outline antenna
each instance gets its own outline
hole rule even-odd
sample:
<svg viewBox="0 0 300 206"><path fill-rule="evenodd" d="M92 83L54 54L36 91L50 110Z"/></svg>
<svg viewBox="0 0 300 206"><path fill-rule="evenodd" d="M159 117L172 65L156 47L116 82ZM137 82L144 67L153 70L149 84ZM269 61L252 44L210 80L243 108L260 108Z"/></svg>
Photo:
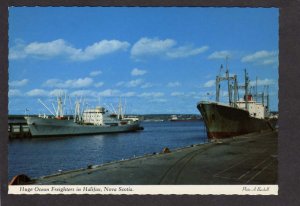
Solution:
<svg viewBox="0 0 300 206"><path fill-rule="evenodd" d="M63 117L63 103L62 105L63 101L62 103L62 97L61 96L57 96L57 104L58 102L57 111L59 117Z"/></svg>
<svg viewBox="0 0 300 206"><path fill-rule="evenodd" d="M124 118L124 114L123 107L121 99L121 97L119 97L119 101L118 110L119 114L118 115L120 119L123 118Z"/></svg>
<svg viewBox="0 0 300 206"><path fill-rule="evenodd" d="M256 82L255 93L255 97L256 99L254 100L258 101L258 95L257 91L258 81L258 77L256 75Z"/></svg>
<svg viewBox="0 0 300 206"><path fill-rule="evenodd" d="M124 98L124 108L123 115L127 114L126 113L126 98Z"/></svg>
<svg viewBox="0 0 300 206"><path fill-rule="evenodd" d="M267 85L267 107L269 112L270 110L269 105L270 107L269 102L269 85Z"/></svg>
<svg viewBox="0 0 300 206"><path fill-rule="evenodd" d="M80 108L82 110L80 111L80 117L84 110L87 108L85 107L86 106L86 101L85 101L85 98L82 100L82 98L81 98L80 103L82 104L82 108ZM82 103L81 103L81 100L82 100ZM82 97L82 96L81 96ZM85 107L85 108L84 107Z"/></svg>
<svg viewBox="0 0 300 206"><path fill-rule="evenodd" d="M63 114L66 114L65 108L67 107L65 107L66 103L66 92L64 90L64 96L63 109Z"/></svg>
<svg viewBox="0 0 300 206"><path fill-rule="evenodd" d="M222 68L223 70L223 65L221 64L219 72L219 76L221 76Z"/></svg>
<svg viewBox="0 0 300 206"><path fill-rule="evenodd" d="M74 118L74 122L79 121L81 121L82 120L80 112L80 103L76 97L75 105Z"/></svg>
<svg viewBox="0 0 300 206"><path fill-rule="evenodd" d="M246 68L244 69L245 81L245 95L244 93L245 99L245 109L248 110L248 83L249 79L248 81L248 76Z"/></svg>
<svg viewBox="0 0 300 206"><path fill-rule="evenodd" d="M30 110L27 108L25 110L25 116L27 116L27 112Z"/></svg>
<svg viewBox="0 0 300 206"><path fill-rule="evenodd" d="M227 54L226 56L226 72L228 69L228 60L229 56Z"/></svg>

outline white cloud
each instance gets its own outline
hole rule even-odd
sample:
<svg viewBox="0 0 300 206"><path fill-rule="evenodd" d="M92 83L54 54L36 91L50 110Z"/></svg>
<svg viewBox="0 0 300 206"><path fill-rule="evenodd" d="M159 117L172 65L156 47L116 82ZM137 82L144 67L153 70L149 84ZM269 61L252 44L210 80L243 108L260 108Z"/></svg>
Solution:
<svg viewBox="0 0 300 206"><path fill-rule="evenodd" d="M44 86L50 87L63 88L77 88L86 87L90 86L93 82L93 79L92 79L88 77L84 77L86 78L82 78L69 80L64 81L59 79L51 79L47 80L44 84Z"/></svg>
<svg viewBox="0 0 300 206"><path fill-rule="evenodd" d="M173 92L172 91L171 96L184 96L184 92Z"/></svg>
<svg viewBox="0 0 300 206"><path fill-rule="evenodd" d="M208 88L211 87L215 86L215 80L211 80L207 81L205 84L204 82L204 87Z"/></svg>
<svg viewBox="0 0 300 206"><path fill-rule="evenodd" d="M131 75L134 76L140 76L145 74L148 72L145 70L141 70L137 68L135 68L131 71Z"/></svg>
<svg viewBox="0 0 300 206"><path fill-rule="evenodd" d="M196 92L192 91L187 93L181 92L173 92L172 91L171 96L175 97L179 97L190 98L200 99L207 96L209 92Z"/></svg>
<svg viewBox="0 0 300 206"><path fill-rule="evenodd" d="M138 96L142 97L151 98L155 98L164 96L164 93L160 92L147 92L149 93L145 92L147 93L143 93Z"/></svg>
<svg viewBox="0 0 300 206"><path fill-rule="evenodd" d="M45 90L41 89L35 89L31 90L27 92L26 91L26 95L32 97L36 97L41 96L39 97L44 96L49 96L49 92Z"/></svg>
<svg viewBox="0 0 300 206"><path fill-rule="evenodd" d="M93 83L93 79L86 77L87 78L82 78L71 80L67 80L65 83L67 88L68 87L74 88L85 87L89 86Z"/></svg>
<svg viewBox="0 0 300 206"><path fill-rule="evenodd" d="M98 87L102 87L104 84L104 82L98 82L93 85L98 88Z"/></svg>
<svg viewBox="0 0 300 206"><path fill-rule="evenodd" d="M174 40L170 39L161 40L157 38L152 39L144 37L134 44L131 50L131 55L133 56L152 55L161 54L159 53L165 52L176 44L176 43Z"/></svg>
<svg viewBox="0 0 300 206"><path fill-rule="evenodd" d="M241 60L242 62L247 63L253 63L263 65L267 65L276 64L278 61L278 52L276 51L271 51L261 50L243 57Z"/></svg>
<svg viewBox="0 0 300 206"><path fill-rule="evenodd" d="M164 40L156 38L150 38L144 37L137 41L133 46L131 50L131 55L134 59L138 59L142 57L149 56L160 56L170 58L182 58L199 54L204 52L209 48L208 46L204 46L197 48L195 48L191 45L187 45L176 47L177 43L175 40L171 39L164 39Z"/></svg>
<svg viewBox="0 0 300 206"><path fill-rule="evenodd" d="M90 74L89 75L93 77L97 76L103 73L102 72L101 70L97 70L95 71L90 72Z"/></svg>
<svg viewBox="0 0 300 206"><path fill-rule="evenodd" d="M19 59L25 58L27 55L26 53L25 55L24 49L25 45L23 41L19 39L17 41L16 39L15 45L13 47L9 48L9 54L8 56L10 60Z"/></svg>
<svg viewBox="0 0 300 206"><path fill-rule="evenodd" d="M141 79L135 79L137 80L132 80L125 85L128 87L136 87L142 84L143 82L143 80Z"/></svg>
<svg viewBox="0 0 300 206"><path fill-rule="evenodd" d="M128 42L124 42L116 40L103 40L95 43L85 48L76 48L62 39L59 39L48 42L33 42L26 45L22 42L17 42L15 46L11 47L9 50L9 59L19 59L29 57L36 57L49 59L50 58L62 56L74 61L83 61L92 60L100 56L104 55L118 51L123 51L127 49L130 45Z"/></svg>
<svg viewBox="0 0 300 206"><path fill-rule="evenodd" d="M208 74L204 77L207 79L211 78L212 75L210 74Z"/></svg>
<svg viewBox="0 0 300 206"><path fill-rule="evenodd" d="M70 95L71 96L86 97L88 96L97 97L97 93L95 91L91 90L75 90L77 91L73 91Z"/></svg>
<svg viewBox="0 0 300 206"><path fill-rule="evenodd" d="M142 89L149 88L153 87L155 85L150 83L146 83L141 86Z"/></svg>
<svg viewBox="0 0 300 206"><path fill-rule="evenodd" d="M167 85L167 87L177 87L181 86L181 83L177 81L175 82L169 82Z"/></svg>
<svg viewBox="0 0 300 206"><path fill-rule="evenodd" d="M98 93L99 96L110 97L115 96L119 96L120 95L120 91L118 90L110 89L106 89L108 90L105 90L101 92Z"/></svg>
<svg viewBox="0 0 300 206"><path fill-rule="evenodd" d="M258 79L257 81L257 85L259 86L270 85L275 84L275 81L273 79L269 79L268 78L264 79ZM250 83L251 86L256 86L256 80L252 81Z"/></svg>
<svg viewBox="0 0 300 206"><path fill-rule="evenodd" d="M204 46L199 48L194 48L191 46L182 46L180 47L174 49L174 50L167 52L167 56L171 58L183 58L185 57L197 55L204 52L210 48L208 46Z"/></svg>
<svg viewBox="0 0 300 206"><path fill-rule="evenodd" d="M278 60L277 58L269 58L271 59L266 59L262 61L262 64L265 65L269 65L276 64Z"/></svg>
<svg viewBox="0 0 300 206"><path fill-rule="evenodd" d="M225 59L226 57L230 57L232 56L231 52L227 50L222 50L224 51L216 51L209 55L208 58L209 59Z"/></svg>
<svg viewBox="0 0 300 206"><path fill-rule="evenodd" d="M55 89L49 92L50 97L51 96L65 96L63 95L67 94L67 90L59 89Z"/></svg>
<svg viewBox="0 0 300 206"><path fill-rule="evenodd" d="M116 84L117 87L121 87L122 86L127 87L131 88L129 87L137 87L143 84L144 82L144 80L140 79L134 79L136 80L132 80L128 82L121 81Z"/></svg>
<svg viewBox="0 0 300 206"><path fill-rule="evenodd" d="M88 60L92 60L100 56L118 51L126 51L127 49L130 45L128 42L123 42L116 40L104 40L97 42L90 46L88 46L84 49L80 49L79 52L74 53L71 57L72 60L81 60L85 61Z"/></svg>
<svg viewBox="0 0 300 206"><path fill-rule="evenodd" d="M122 81L119 82L115 85L118 87L125 85L126 82Z"/></svg>
<svg viewBox="0 0 300 206"><path fill-rule="evenodd" d="M9 89L8 96L11 97L23 96L23 94L20 90L16 89Z"/></svg>
<svg viewBox="0 0 300 206"><path fill-rule="evenodd" d="M78 50L69 45L64 40L60 39L49 42L43 42L45 43L34 42L27 45L24 49L25 54L30 55L40 56L45 57L51 57L60 55L65 54L72 54L77 52Z"/></svg>
<svg viewBox="0 0 300 206"><path fill-rule="evenodd" d="M150 99L150 102L154 102L163 103L169 101L167 99L159 98L158 99L154 98L155 99Z"/></svg>
<svg viewBox="0 0 300 206"><path fill-rule="evenodd" d="M129 92L125 93L122 93L121 96L124 97L131 97L136 96L136 93L134 92Z"/></svg>
<svg viewBox="0 0 300 206"><path fill-rule="evenodd" d="M25 93L26 96L35 97L43 97L60 96L65 96L63 95L67 94L67 90L61 89L55 89L51 91L49 91L42 89L35 89L31 90Z"/></svg>
<svg viewBox="0 0 300 206"><path fill-rule="evenodd" d="M22 80L16 80L9 83L9 86L15 87L19 87L24 86L28 83L28 79L24 79Z"/></svg>
<svg viewBox="0 0 300 206"><path fill-rule="evenodd" d="M186 94L186 97L190 97L199 96L199 93L195 92L190 92Z"/></svg>
<svg viewBox="0 0 300 206"><path fill-rule="evenodd" d="M44 58L48 58L56 56L65 55L71 55L79 51L78 49L74 48L63 40L64 39L59 39L49 42L33 42L26 45L23 43L17 43L14 47L10 48L9 55L10 59L16 59L25 58L29 56L39 57Z"/></svg>

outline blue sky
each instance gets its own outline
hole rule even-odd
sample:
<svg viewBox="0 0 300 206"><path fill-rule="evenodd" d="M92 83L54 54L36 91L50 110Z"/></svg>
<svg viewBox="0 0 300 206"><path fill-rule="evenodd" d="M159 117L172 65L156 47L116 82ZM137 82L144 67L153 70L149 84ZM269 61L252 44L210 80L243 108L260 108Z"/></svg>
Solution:
<svg viewBox="0 0 300 206"><path fill-rule="evenodd" d="M238 74L240 84L244 83L243 74L243 69L247 68L251 80L254 81L257 75L259 85L269 85L271 105L271 110L278 110L278 19L279 13L278 9L246 8L158 8L70 7L45 8L37 7L10 7L9 12L9 114L23 114L26 108L34 114L47 112L37 100L41 99L50 107L56 95L65 90L73 103L76 98L83 96L88 108L99 104L116 106L120 98L126 102L126 112L140 114L157 113L189 113L198 114L196 103L201 100L215 100L215 87L214 80L220 69L221 64L226 65L225 56L229 57L228 63L231 74ZM227 95L225 83L222 87L222 101L226 100Z"/></svg>

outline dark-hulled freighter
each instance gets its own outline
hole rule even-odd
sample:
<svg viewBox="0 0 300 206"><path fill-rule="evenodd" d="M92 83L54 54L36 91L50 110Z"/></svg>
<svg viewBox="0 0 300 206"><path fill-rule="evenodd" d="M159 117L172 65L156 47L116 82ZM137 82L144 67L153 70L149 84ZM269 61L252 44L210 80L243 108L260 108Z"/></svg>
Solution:
<svg viewBox="0 0 300 206"><path fill-rule="evenodd" d="M209 138L224 138L255 132L266 130L273 130L274 126L271 122L271 116L268 110L269 108L269 94L257 94L257 83L256 86L256 92L253 96L249 90L250 83L246 69L245 71L245 84L241 86L238 85L237 79L237 75L230 76L227 68L226 71L225 76L216 76L216 102L202 101L197 104L197 108L201 113L206 126L207 134ZM220 85L221 81L227 81L229 104L224 104L219 102L220 92ZM244 89L244 98L238 100L238 89ZM257 102L259 98L261 101Z"/></svg>

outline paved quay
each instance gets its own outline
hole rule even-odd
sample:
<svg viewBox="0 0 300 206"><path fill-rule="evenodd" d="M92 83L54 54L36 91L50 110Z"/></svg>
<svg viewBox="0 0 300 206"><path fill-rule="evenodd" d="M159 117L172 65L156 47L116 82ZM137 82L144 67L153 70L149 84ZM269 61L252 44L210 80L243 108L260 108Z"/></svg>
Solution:
<svg viewBox="0 0 300 206"><path fill-rule="evenodd" d="M193 184L198 185L221 184L277 184L277 166L278 168L277 153L278 133L274 131L259 133L254 133L227 139L216 140L206 144L197 145L172 151L169 153L164 153L149 155L138 158L110 163L55 175L40 178L34 180L29 184L42 185L157 185L182 184L189 185Z"/></svg>

